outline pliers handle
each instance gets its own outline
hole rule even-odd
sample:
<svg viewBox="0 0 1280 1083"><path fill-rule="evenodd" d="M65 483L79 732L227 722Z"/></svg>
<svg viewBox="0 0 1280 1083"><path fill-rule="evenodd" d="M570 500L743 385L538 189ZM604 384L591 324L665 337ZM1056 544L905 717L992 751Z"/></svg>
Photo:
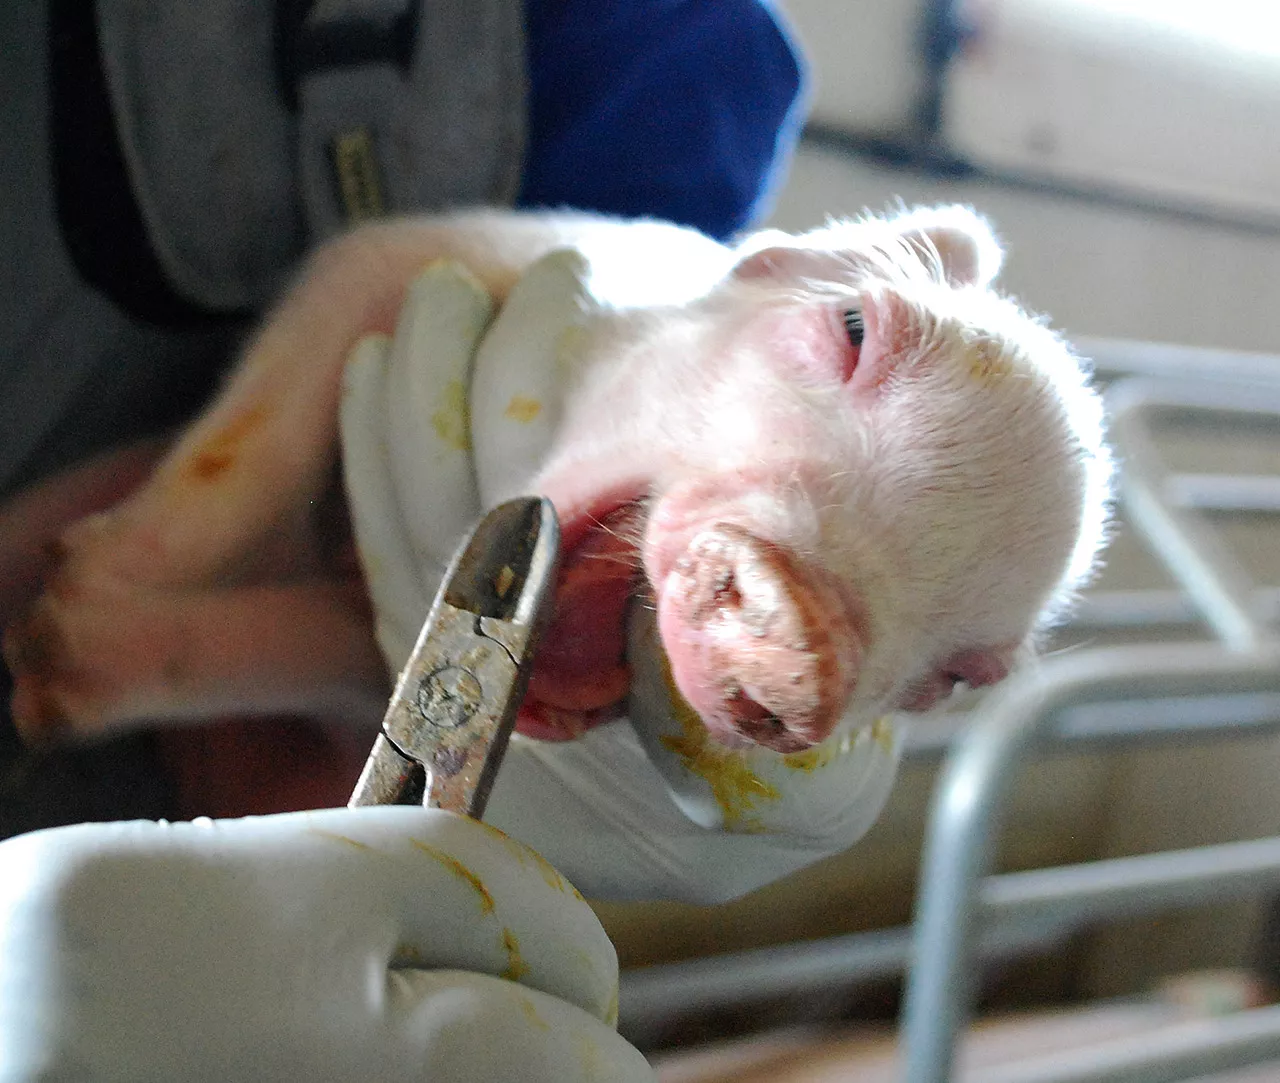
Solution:
<svg viewBox="0 0 1280 1083"><path fill-rule="evenodd" d="M481 817L528 684L534 650L550 615L559 555L559 527L553 505L545 498L521 498L504 503L486 515L455 553L412 653L400 675L382 725L348 806L419 803Z"/></svg>

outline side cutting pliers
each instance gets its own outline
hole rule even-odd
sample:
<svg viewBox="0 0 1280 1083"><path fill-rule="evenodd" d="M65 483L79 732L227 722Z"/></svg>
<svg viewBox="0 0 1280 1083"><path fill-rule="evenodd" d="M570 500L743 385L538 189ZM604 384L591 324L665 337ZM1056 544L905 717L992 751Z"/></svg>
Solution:
<svg viewBox="0 0 1280 1083"><path fill-rule="evenodd" d="M534 651L551 613L559 552L559 526L552 503L544 498L523 498L506 502L487 514L455 553L412 652L399 677L382 725L348 805L419 804L481 817L528 685Z"/></svg>

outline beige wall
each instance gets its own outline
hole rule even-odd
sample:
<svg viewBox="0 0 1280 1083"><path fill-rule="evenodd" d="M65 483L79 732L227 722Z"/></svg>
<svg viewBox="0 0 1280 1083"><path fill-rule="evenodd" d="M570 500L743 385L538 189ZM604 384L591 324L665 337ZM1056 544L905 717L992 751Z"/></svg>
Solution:
<svg viewBox="0 0 1280 1083"><path fill-rule="evenodd" d="M1030 307L1050 313L1056 325L1073 334L1132 338L1280 353L1280 233L1259 232L1085 200L975 182L946 181L868 163L830 152L807 149L801 153L773 214L773 224L786 229L807 229L830 215L857 214L864 208L881 210L900 197L908 203L954 201L969 203L991 218L1009 253L1002 284Z"/></svg>

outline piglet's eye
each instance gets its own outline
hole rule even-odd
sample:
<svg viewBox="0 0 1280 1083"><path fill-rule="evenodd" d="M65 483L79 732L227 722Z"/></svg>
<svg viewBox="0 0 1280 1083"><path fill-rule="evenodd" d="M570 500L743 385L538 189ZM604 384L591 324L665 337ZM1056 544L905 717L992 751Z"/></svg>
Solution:
<svg viewBox="0 0 1280 1083"><path fill-rule="evenodd" d="M842 382L848 382L852 377L859 364L865 333L865 323L861 306L846 308L839 312L848 345L841 351L840 376Z"/></svg>
<svg viewBox="0 0 1280 1083"><path fill-rule="evenodd" d="M865 325L861 309L857 308L845 309L842 315L843 323L851 345L857 348L862 346L865 333Z"/></svg>

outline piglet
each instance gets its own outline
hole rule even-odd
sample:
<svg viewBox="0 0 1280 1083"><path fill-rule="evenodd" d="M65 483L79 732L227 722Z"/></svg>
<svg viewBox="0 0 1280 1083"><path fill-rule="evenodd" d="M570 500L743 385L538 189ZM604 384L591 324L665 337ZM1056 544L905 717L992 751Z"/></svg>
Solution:
<svg viewBox="0 0 1280 1083"><path fill-rule="evenodd" d="M214 404L172 446L143 486L109 510L75 523L61 535L46 591L7 629L4 653L14 674L13 717L31 739L91 735L149 720L279 711L375 720L388 690L387 665L374 640L375 615L353 550L338 462L343 365L361 338L392 333L408 281L433 260L464 266L499 306L529 266L558 249L577 251L590 271L591 312L580 324L544 455L530 466L528 488L553 499L563 527L558 605L517 728L534 738L569 738L619 713L629 691L628 608L651 607L673 696L695 713L717 745L797 753L895 710L926 711L957 686L999 682L1090 573L1104 538L1110 469L1098 400L1077 357L1043 323L991 289L1002 255L987 223L965 208L945 207L833 224L800 236L759 233L732 250L674 225L564 215L482 212L374 224L322 248L254 340Z"/></svg>

